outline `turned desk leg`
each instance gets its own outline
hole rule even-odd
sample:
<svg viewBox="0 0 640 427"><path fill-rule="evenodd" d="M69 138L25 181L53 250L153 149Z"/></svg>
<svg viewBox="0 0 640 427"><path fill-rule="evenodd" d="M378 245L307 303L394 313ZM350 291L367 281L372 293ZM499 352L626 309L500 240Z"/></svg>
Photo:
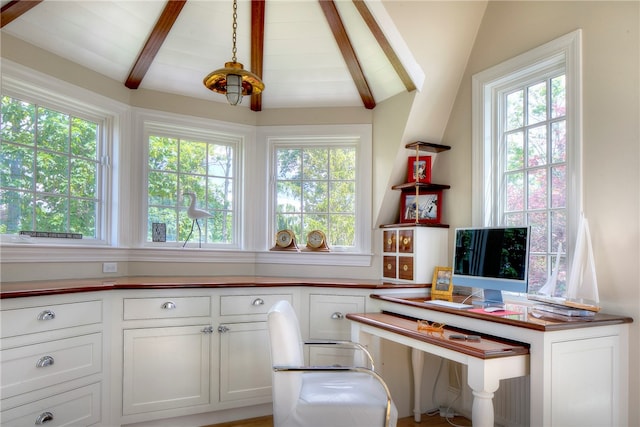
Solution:
<svg viewBox="0 0 640 427"><path fill-rule="evenodd" d="M414 408L413 410L415 422L421 422L421 390L424 361L424 352L415 348L411 348L411 356L413 376L414 394Z"/></svg>

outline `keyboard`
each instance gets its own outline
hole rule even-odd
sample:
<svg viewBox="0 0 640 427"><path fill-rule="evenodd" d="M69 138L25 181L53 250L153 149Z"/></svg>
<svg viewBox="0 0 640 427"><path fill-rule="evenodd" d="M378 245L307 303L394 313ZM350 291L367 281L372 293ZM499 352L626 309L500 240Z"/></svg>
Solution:
<svg viewBox="0 0 640 427"><path fill-rule="evenodd" d="M445 307L458 309L462 309L473 308L473 305L455 302L442 300L426 300L425 304Z"/></svg>

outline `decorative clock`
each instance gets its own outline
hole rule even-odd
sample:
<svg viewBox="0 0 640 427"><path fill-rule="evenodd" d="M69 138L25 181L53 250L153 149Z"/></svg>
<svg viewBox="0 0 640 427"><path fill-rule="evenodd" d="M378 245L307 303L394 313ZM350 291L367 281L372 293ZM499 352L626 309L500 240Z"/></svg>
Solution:
<svg viewBox="0 0 640 427"><path fill-rule="evenodd" d="M308 233L306 241L307 241L306 246L304 250L307 251L328 252L330 250L327 244L326 237L323 231L318 230L314 230Z"/></svg>
<svg viewBox="0 0 640 427"><path fill-rule="evenodd" d="M295 240L295 234L290 230L280 230L276 233L274 246L269 250L280 251L297 251L299 250Z"/></svg>

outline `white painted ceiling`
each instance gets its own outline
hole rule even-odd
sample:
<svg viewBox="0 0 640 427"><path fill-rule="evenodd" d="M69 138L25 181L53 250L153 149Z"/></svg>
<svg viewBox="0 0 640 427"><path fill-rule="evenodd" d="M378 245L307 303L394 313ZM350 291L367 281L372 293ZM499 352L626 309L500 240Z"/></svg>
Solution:
<svg viewBox="0 0 640 427"><path fill-rule="evenodd" d="M263 79L265 83L261 108L290 108L363 106L362 101L317 0L266 0ZM100 1L89 0L46 0L3 27L2 31L124 84L135 61L165 5L163 0ZM226 103L224 96L210 91L203 86L202 79L212 70L223 67L232 58L232 0L188 0L142 82L140 88L188 96ZM430 10L437 11L443 2L418 1L368 0L367 5L419 89L423 87L424 69L446 77L452 70L442 69L451 63L446 59L440 68L438 57L424 58L424 53L437 45L436 51L446 51L448 40L459 43L456 32L463 29L445 25ZM337 8L344 23L376 102L380 102L406 90L387 58L350 0L335 0ZM250 1L238 0L237 60L250 69ZM394 22L384 4L401 11L403 16L413 8L425 18L418 21L432 38L420 40L420 28L413 26L407 34L419 40L403 40L404 23ZM425 52L412 53L409 49L420 49L425 46ZM464 27L465 18L454 22ZM245 98L242 105L248 107L249 101ZM453 70L453 75L459 75L461 70ZM1 0L3 7L9 0ZM435 27L439 34L432 34Z"/></svg>

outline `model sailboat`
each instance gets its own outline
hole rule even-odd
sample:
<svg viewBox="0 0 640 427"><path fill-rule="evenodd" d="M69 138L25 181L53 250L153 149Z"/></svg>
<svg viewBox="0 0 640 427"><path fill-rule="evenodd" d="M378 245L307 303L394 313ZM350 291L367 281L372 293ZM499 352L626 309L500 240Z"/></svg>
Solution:
<svg viewBox="0 0 640 427"><path fill-rule="evenodd" d="M534 295L530 296L531 299L554 304L558 304L583 310L599 311L599 296L591 238L587 219L581 214L572 264L569 273L565 296L555 296L558 273L560 265L560 258L563 246L559 244L554 268L545 285Z"/></svg>

